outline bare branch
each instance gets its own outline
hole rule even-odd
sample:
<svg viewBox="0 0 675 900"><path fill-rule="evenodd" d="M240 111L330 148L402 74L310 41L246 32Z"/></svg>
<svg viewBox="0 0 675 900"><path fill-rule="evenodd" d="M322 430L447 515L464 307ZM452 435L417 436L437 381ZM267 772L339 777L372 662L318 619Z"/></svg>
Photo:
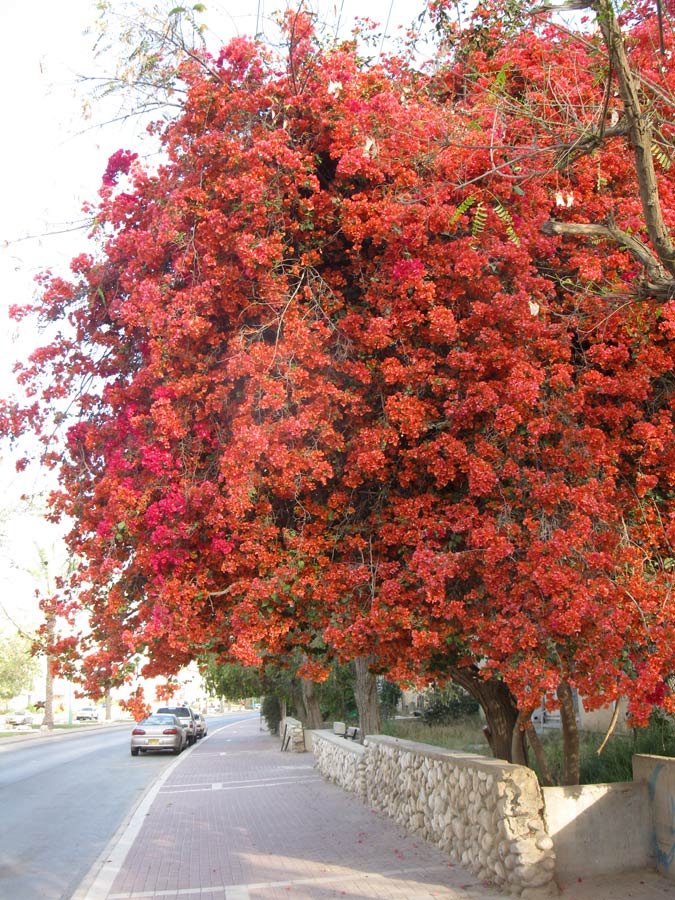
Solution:
<svg viewBox="0 0 675 900"><path fill-rule="evenodd" d="M650 248L635 236L621 230L611 221L605 225L597 223L566 223L548 219L542 226L542 233L549 235L603 238L611 240L624 247L638 263L646 269L647 279L640 285L640 295L653 298L664 302L675 296L675 279L666 271Z"/></svg>
<svg viewBox="0 0 675 900"><path fill-rule="evenodd" d="M649 117L642 107L639 94L639 83L630 66L620 28L613 11L611 0L592 0L592 4L616 75L629 129L629 139L633 149L640 194L648 235L655 249L660 263L671 275L675 275L675 247L672 242L669 230L665 223L659 196L658 184L652 154L653 136Z"/></svg>

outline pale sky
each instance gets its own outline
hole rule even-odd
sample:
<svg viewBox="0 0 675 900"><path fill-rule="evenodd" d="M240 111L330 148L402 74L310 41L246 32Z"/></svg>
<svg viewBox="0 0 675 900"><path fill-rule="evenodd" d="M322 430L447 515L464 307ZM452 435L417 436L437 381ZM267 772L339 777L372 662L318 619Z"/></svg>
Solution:
<svg viewBox="0 0 675 900"><path fill-rule="evenodd" d="M118 110L115 102L106 108L92 99L93 84L80 78L106 74L94 56L94 35L84 33L97 22L96 0L0 0L0 32L4 37L0 65L4 138L0 142L0 341L0 382L3 396L13 392L12 364L39 344L39 336L25 330L21 335L6 314L10 305L31 300L34 275L45 269L66 269L70 259L86 249L86 231L71 229L82 220L81 209L85 200L95 201L108 158L117 148L141 149L137 123L109 123ZM20 494L33 486L16 477L10 450L0 445L0 554L0 632L11 629L2 610L4 606L24 625L35 619L34 580L24 571L34 567L37 556L36 545L46 548L54 546L56 535L31 517L18 514ZM424 8L427 0L312 0L311 6L328 22L339 21L342 32L347 34L355 17L366 15L395 33L399 25L408 25ZM202 18L223 42L237 33L253 34L258 26L268 33L270 17L286 0L204 0L207 11ZM151 0L137 0L136 6L149 9L157 5ZM113 11L126 7L126 0L112 0ZM92 107L88 119L83 112L88 104Z"/></svg>

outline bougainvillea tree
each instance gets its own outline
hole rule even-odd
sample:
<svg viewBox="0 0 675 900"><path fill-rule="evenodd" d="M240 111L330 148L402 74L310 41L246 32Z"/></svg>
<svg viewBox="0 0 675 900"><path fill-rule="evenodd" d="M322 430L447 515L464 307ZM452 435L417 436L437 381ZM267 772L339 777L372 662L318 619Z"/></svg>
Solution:
<svg viewBox="0 0 675 900"><path fill-rule="evenodd" d="M115 153L104 175L90 250L72 262L72 279L45 277L37 302L16 315L36 315L54 336L19 372L35 403L5 409L6 430L38 432L61 481L52 509L74 521L69 543L81 566L68 587L93 624L79 644L92 681L103 664L109 681L134 654L146 656L145 674L169 674L203 651L249 663L295 651L304 654L304 676L322 678L331 658L356 660L364 697L376 671L404 680L454 678L484 705L496 754L521 759L523 726L546 692L560 703L568 742L568 781L577 778L572 689L594 706L628 696L636 722L656 703L669 703L666 677L675 670L672 599L674 511L672 258L668 258L668 223L675 212L667 125L655 125L647 143L658 164L658 216L648 217L634 107L608 44L631 48L625 70L648 96L653 122L668 118L668 56L651 66L656 25L637 7L613 38L593 30L571 36L531 9L515 22L482 5L469 28L454 28L441 1L430 5L439 29L438 55L425 72L397 56L369 66L352 43L322 49L304 13L287 17L285 56L239 38L214 57L192 55L180 72L188 91L180 115L162 134L166 161L157 172L146 171L130 151Z"/></svg>

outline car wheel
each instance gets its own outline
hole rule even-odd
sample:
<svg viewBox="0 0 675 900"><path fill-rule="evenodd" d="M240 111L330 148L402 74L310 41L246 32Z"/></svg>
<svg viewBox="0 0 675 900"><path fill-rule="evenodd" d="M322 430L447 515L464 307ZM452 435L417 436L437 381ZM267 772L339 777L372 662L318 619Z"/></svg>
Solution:
<svg viewBox="0 0 675 900"><path fill-rule="evenodd" d="M139 748L131 748L131 752L130 750L132 756L138 756L139 754Z"/></svg>
<svg viewBox="0 0 675 900"><path fill-rule="evenodd" d="M178 746L178 747L173 748L173 754L175 755L179 755L183 749L182 746Z"/></svg>

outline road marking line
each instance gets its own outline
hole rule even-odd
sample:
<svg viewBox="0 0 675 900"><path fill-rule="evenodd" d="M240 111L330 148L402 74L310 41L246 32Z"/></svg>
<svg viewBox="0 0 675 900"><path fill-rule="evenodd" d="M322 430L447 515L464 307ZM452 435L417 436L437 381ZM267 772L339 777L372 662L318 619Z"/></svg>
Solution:
<svg viewBox="0 0 675 900"><path fill-rule="evenodd" d="M174 790L170 789L161 790L161 796L173 795L216 790L220 790L227 791L266 788L278 786L288 786L303 782L315 782L321 780L317 777L307 777L292 780L278 781L258 782L254 784L246 784L227 786L223 786L223 784L209 785Z"/></svg>
<svg viewBox="0 0 675 900"><path fill-rule="evenodd" d="M259 890L273 888L290 888L294 886L335 882L344 883L362 878L371 879L384 879L404 877L408 875L425 874L448 871L448 865L435 865L397 869L386 872L346 872L341 868L330 874L314 877L301 878L282 881L264 882L236 885L225 885L167 890L113 894L109 895L108 900L150 900L167 896L187 896L191 895L202 896L215 893L223 893L226 900L249 900L251 890ZM477 883L466 886L482 889L484 900L489 900L490 896L497 898L504 895L490 893L491 889ZM454 890L449 885L426 884L422 886L428 890L443 888Z"/></svg>
<svg viewBox="0 0 675 900"><path fill-rule="evenodd" d="M228 788L267 786L272 783L277 784L287 784L291 785L301 781L324 781L319 775L307 776L309 775L287 776L279 775L277 776L272 776L267 779L248 779L234 780L226 782L218 782L214 783ZM171 785L160 793L179 793L184 790L210 790L214 782L205 781L204 782L180 783Z"/></svg>

